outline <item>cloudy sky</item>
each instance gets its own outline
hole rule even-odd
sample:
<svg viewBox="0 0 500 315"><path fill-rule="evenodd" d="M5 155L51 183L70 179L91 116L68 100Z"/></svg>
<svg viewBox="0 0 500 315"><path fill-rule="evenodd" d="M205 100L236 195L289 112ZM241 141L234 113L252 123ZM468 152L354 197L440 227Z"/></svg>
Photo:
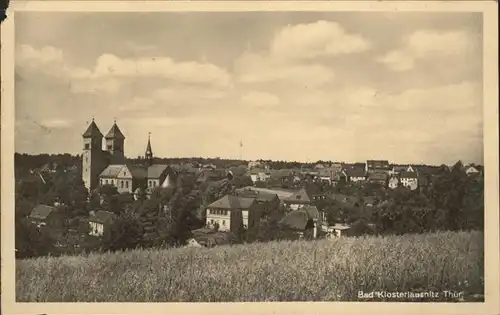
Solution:
<svg viewBox="0 0 500 315"><path fill-rule="evenodd" d="M264 158L309 161L321 159L339 161L362 161L366 159L385 159L400 163L452 163L458 160L481 163L483 158L482 123L482 16L474 13L350 13L346 12L162 13L43 13L25 12L16 14L16 151L29 153L52 152L80 153L81 137L93 115L102 132L107 133L115 118L126 137L125 152L129 156L143 155L150 131L155 156L180 157L201 156L239 158L239 142L243 142L242 156L246 159Z"/></svg>

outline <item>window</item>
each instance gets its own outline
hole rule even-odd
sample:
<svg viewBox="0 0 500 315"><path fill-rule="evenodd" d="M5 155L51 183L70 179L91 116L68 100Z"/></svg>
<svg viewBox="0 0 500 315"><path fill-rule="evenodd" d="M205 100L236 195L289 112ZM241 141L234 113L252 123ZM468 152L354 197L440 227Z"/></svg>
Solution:
<svg viewBox="0 0 500 315"><path fill-rule="evenodd" d="M226 222L225 220L222 220L222 225L225 226Z"/></svg>
<svg viewBox="0 0 500 315"><path fill-rule="evenodd" d="M106 178L105 182L107 186L108 184L108 180Z"/></svg>
<svg viewBox="0 0 500 315"><path fill-rule="evenodd" d="M124 172L124 176L127 176L127 172L125 170Z"/></svg>
<svg viewBox="0 0 500 315"><path fill-rule="evenodd" d="M85 147L84 145L85 150L89 150L90 148L90 144L89 143L85 143Z"/></svg>
<svg viewBox="0 0 500 315"><path fill-rule="evenodd" d="M150 180L149 183L148 187L151 187L152 186L152 182Z"/></svg>
<svg viewBox="0 0 500 315"><path fill-rule="evenodd" d="M108 145L107 148L108 150L112 150L112 145Z"/></svg>
<svg viewBox="0 0 500 315"><path fill-rule="evenodd" d="M124 188L124 183L125 182L121 181L120 180L121 188Z"/></svg>
<svg viewBox="0 0 500 315"><path fill-rule="evenodd" d="M100 183L102 186L103 184L103 180L101 178Z"/></svg>
<svg viewBox="0 0 500 315"><path fill-rule="evenodd" d="M128 183L130 182L126 181L125 182L125 188L128 188Z"/></svg>

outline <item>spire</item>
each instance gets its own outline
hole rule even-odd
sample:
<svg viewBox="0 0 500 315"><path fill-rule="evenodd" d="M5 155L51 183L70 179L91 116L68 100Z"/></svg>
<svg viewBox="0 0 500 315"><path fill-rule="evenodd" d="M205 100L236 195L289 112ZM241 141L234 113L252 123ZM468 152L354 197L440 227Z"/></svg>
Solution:
<svg viewBox="0 0 500 315"><path fill-rule="evenodd" d="M103 136L96 124L93 116L92 121L87 129L82 136L85 138L91 138L98 137L102 138Z"/></svg>
<svg viewBox="0 0 500 315"><path fill-rule="evenodd" d="M107 139L118 139L122 140L126 138L120 130L116 123L116 120L114 120L114 124L113 125L105 137Z"/></svg>
<svg viewBox="0 0 500 315"><path fill-rule="evenodd" d="M153 158L153 154L151 146L150 138L151 134L151 132L149 132L148 135L148 141L146 150L145 155L145 159L148 161L149 165L152 165Z"/></svg>

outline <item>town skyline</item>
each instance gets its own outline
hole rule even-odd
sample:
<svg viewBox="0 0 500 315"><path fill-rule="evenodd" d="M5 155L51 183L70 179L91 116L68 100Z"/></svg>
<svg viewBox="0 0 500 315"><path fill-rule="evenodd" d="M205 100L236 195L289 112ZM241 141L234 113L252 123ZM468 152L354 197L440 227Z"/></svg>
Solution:
<svg viewBox="0 0 500 315"><path fill-rule="evenodd" d="M263 159L297 161L336 160L350 162L380 159L415 164L450 165L461 159L464 163L483 164L482 103L482 21L480 13L361 13L322 12L188 13L157 13L129 14L131 19L117 18L117 13L22 13L16 17L16 152L33 154L54 152L81 154L81 135L94 115L101 132L106 133L115 119L126 136L125 155L135 158L144 154L149 131L155 156L189 157L204 156L251 160ZM32 24L42 18L52 21L37 28ZM70 30L76 32L73 39L68 38Z"/></svg>

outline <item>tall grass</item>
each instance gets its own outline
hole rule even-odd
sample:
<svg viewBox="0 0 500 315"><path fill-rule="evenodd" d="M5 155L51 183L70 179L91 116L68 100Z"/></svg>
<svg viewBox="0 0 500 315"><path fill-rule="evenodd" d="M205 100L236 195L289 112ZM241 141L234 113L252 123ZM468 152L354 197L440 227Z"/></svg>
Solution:
<svg viewBox="0 0 500 315"><path fill-rule="evenodd" d="M142 250L71 257L43 258L20 260L16 262L16 297L19 302L94 302L107 301L111 302L196 301L210 302L233 301L343 301L357 300L358 291L386 290L391 291L452 290L463 291L467 294L483 294L483 234L479 232L441 232L443 233L382 237L340 238L332 240L281 242L221 247L212 249L184 248L165 250Z"/></svg>

